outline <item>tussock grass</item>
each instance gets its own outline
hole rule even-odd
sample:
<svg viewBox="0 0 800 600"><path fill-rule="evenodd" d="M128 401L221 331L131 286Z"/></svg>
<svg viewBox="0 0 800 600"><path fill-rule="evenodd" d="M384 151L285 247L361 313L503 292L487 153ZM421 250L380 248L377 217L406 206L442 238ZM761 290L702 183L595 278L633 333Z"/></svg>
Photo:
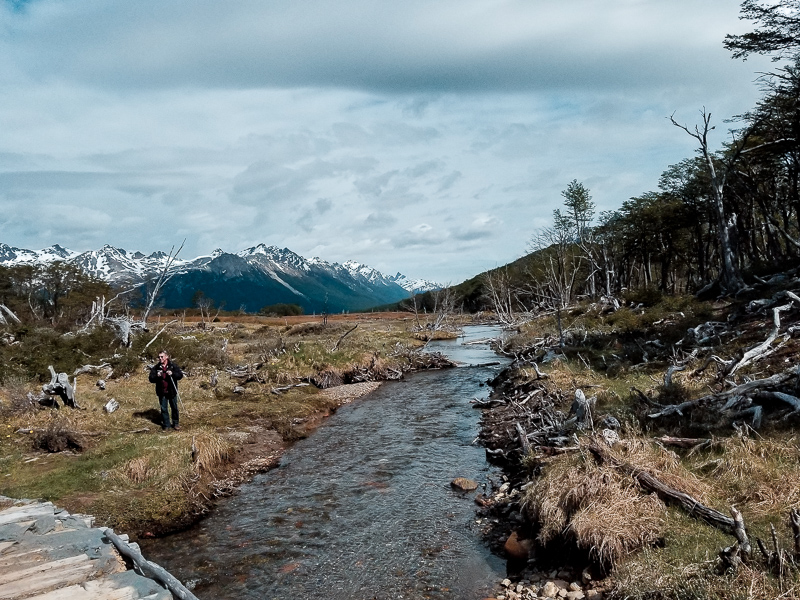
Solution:
<svg viewBox="0 0 800 600"><path fill-rule="evenodd" d="M560 537L573 541L578 547L589 551L595 560L607 566L613 566L619 559L635 549L654 542L663 528L663 506L649 496L643 497L633 486L630 480L626 481L612 469L599 469L588 463L592 459L583 455L559 458L526 491L523 504L532 520L539 525L538 542L544 546Z"/></svg>
<svg viewBox="0 0 800 600"><path fill-rule="evenodd" d="M672 524L663 547L647 547L628 560L622 561L616 570L615 579L616 592L612 597L630 600L763 600L794 599L798 598L797 582L788 577L782 583L778 578L743 564L736 573L721 573L717 567L717 552L719 548L730 544L730 538L715 530L699 533L695 522L682 514L670 511L669 519Z"/></svg>
<svg viewBox="0 0 800 600"><path fill-rule="evenodd" d="M222 436L214 432L202 430L192 435L192 444L194 448L194 470L197 474L212 473L221 465L229 460L232 449L230 442Z"/></svg>
<svg viewBox="0 0 800 600"><path fill-rule="evenodd" d="M549 460L542 473L526 491L523 503L530 517L539 527L538 542L544 545L561 537L570 540L580 548L587 550L596 561L611 568L621 559L636 550L656 543L664 535L666 507L656 495L644 495L632 478L619 470L608 466L598 466L588 452L557 457ZM651 472L669 485L693 495L699 499L709 497L709 487L684 468L677 456L673 453L645 440L632 440L623 445L616 457Z"/></svg>
<svg viewBox="0 0 800 600"><path fill-rule="evenodd" d="M138 485L143 483L147 480L150 469L150 460L149 455L132 459L126 463L120 470L119 474L114 474L134 485Z"/></svg>

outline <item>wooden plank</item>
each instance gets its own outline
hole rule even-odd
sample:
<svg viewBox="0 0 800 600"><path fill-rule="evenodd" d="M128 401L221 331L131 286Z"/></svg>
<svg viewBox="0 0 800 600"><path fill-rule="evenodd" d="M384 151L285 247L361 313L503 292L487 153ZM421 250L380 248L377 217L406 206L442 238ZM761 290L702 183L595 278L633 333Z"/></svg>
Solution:
<svg viewBox="0 0 800 600"><path fill-rule="evenodd" d="M43 548L36 548L30 549L17 547L16 551L8 552L0 559L0 565L10 564L21 559L21 558L35 554L41 555Z"/></svg>
<svg viewBox="0 0 800 600"><path fill-rule="evenodd" d="M12 572L0 575L0 587L4 584L35 575L46 573L49 571L58 571L65 568L77 567L84 563L88 563L91 559L85 554L69 557L62 559L53 561L43 562L27 568L16 570Z"/></svg>
<svg viewBox="0 0 800 600"><path fill-rule="evenodd" d="M131 586L116 588L111 587L107 584L99 584L97 580L83 583L79 585L73 585L48 592L28 598L27 600L137 600L141 597L135 588Z"/></svg>
<svg viewBox="0 0 800 600"><path fill-rule="evenodd" d="M173 600L172 594L153 581L129 571L125 573L101 578L27 598L26 600L140 600L144 599L153 600Z"/></svg>
<svg viewBox="0 0 800 600"><path fill-rule="evenodd" d="M22 507L13 507L0 512L0 526L12 523L17 523L21 521L37 520L39 518L47 516L54 516L54 507L50 502L33 505L29 505Z"/></svg>
<svg viewBox="0 0 800 600"><path fill-rule="evenodd" d="M58 568L53 568L43 571L39 570L22 578L0 585L0 600L14 600L20 598L26 598L38 592L43 592L51 588L68 586L80 583L89 578L94 570L94 566L84 554L86 560L77 563L73 560L71 565L67 559L53 562L61 563Z"/></svg>

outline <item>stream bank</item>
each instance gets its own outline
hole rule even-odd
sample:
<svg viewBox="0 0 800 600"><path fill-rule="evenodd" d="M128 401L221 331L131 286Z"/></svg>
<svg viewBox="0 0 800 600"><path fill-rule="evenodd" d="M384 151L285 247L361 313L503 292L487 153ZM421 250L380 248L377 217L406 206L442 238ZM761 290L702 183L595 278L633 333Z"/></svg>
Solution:
<svg viewBox="0 0 800 600"><path fill-rule="evenodd" d="M572 402L558 385L536 369L513 365L504 369L488 383L492 390L487 400L474 403L481 411L479 440L486 450L487 459L502 470L502 478L488 493L477 496L478 513L485 523L484 536L493 551L507 559L508 576L495 588L493 597L499 600L529 600L560 597L570 600L603 600L614 584L590 557L588 553L565 546L551 545L544 549L536 540L538 531L525 507L525 491L541 467L530 452L532 444L554 440L555 446L538 448L556 455L564 446L573 443L571 436L562 428Z"/></svg>

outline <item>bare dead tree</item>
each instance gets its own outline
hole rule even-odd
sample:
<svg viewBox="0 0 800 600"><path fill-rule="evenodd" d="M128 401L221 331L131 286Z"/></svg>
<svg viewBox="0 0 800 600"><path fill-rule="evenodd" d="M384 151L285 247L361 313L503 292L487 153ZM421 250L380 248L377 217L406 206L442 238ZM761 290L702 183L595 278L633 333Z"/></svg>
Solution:
<svg viewBox="0 0 800 600"><path fill-rule="evenodd" d="M210 315L210 311L214 305L214 300L203 295L196 300L196 305L200 312L201 320L201 324L202 328L206 328L206 321L211 321Z"/></svg>
<svg viewBox="0 0 800 600"><path fill-rule="evenodd" d="M437 290L432 293L434 298L433 319L427 326L433 331L444 330L447 325L447 321L451 319L455 312L455 294L449 284L441 289Z"/></svg>
<svg viewBox="0 0 800 600"><path fill-rule="evenodd" d="M697 125L691 130L685 125L680 124L674 119L674 115L669 117L671 123L698 141L701 151L709 172L714 211L717 222L717 234L720 250L721 267L720 282L723 292L731 295L747 288L739 269L738 258L734 248L731 232L735 226L735 213L727 217L725 209L724 195L727 178L734 168L734 162L742 152L746 138L739 140L734 139L733 152L726 160L720 162L721 170L717 170L714 159L708 145L708 133L716 128L711 125L711 114L704 107L701 112L702 126Z"/></svg>
<svg viewBox="0 0 800 600"><path fill-rule="evenodd" d="M84 333L96 326L100 326L107 323L114 327L118 338L124 347L129 347L133 343L131 338L133 331L138 330L147 331L147 318L161 289L172 277L175 273L170 271L178 254L185 244L185 239L176 252L173 246L158 277L146 297L146 307L140 320L131 315L127 305L121 314L112 314L112 310L116 300L123 297L139 287L139 285L119 292L115 297L108 301L103 297L97 297L93 303L89 319L85 325L81 328L80 332Z"/></svg>
<svg viewBox="0 0 800 600"><path fill-rule="evenodd" d="M175 275L175 271L171 271L174 262L185 244L185 238L176 252L173 245L158 278L155 281L151 290L147 293L146 304L142 317L142 322L146 323L147 319L160 292L164 285Z"/></svg>
<svg viewBox="0 0 800 600"><path fill-rule="evenodd" d="M514 302L516 297L507 268L502 268L486 272L483 276L483 281L486 292L493 305L496 314L499 321L505 325L510 325L515 323L517 319L514 310Z"/></svg>

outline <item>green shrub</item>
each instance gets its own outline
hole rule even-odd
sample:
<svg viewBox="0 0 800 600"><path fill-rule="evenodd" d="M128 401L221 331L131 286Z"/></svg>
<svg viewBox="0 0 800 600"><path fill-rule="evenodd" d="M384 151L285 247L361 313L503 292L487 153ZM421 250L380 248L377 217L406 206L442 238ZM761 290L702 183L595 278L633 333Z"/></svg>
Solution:
<svg viewBox="0 0 800 600"><path fill-rule="evenodd" d="M276 303L278 304L269 305L265 306L260 309L259 314L270 316L298 316L304 314L304 311L302 307L296 304Z"/></svg>
<svg viewBox="0 0 800 600"><path fill-rule="evenodd" d="M629 290L623 293L623 298L626 303L633 303L635 306L641 304L646 307L653 306L661 302L664 296L663 292L653 286L648 286L646 287Z"/></svg>

